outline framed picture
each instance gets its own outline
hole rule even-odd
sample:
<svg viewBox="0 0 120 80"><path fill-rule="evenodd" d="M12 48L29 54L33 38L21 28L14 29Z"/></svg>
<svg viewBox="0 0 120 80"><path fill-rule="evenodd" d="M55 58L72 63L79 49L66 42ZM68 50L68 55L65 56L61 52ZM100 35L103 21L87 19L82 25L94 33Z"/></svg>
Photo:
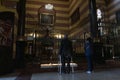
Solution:
<svg viewBox="0 0 120 80"><path fill-rule="evenodd" d="M40 21L40 25L46 25L53 26L54 24L54 15L53 14L45 13L40 13L39 18L40 16L40 20L38 21Z"/></svg>
<svg viewBox="0 0 120 80"><path fill-rule="evenodd" d="M14 28L13 25L14 27L14 13L12 12L7 12L9 11L5 12L7 11L3 12L0 12L0 16L1 14L0 19L0 47L1 45L8 46L12 47L13 45L13 38L14 30L13 32Z"/></svg>
<svg viewBox="0 0 120 80"><path fill-rule="evenodd" d="M120 11L117 11L116 14L116 18L117 24L119 24L120 26Z"/></svg>
<svg viewBox="0 0 120 80"><path fill-rule="evenodd" d="M78 7L73 13L71 16L71 24L73 24L77 22L80 18L80 12Z"/></svg>

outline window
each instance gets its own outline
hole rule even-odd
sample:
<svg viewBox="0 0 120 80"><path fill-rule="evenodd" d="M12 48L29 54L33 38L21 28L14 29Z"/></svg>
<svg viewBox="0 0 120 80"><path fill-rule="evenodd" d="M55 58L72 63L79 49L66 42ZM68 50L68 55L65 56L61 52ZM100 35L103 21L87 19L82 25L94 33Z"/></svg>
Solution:
<svg viewBox="0 0 120 80"><path fill-rule="evenodd" d="M102 13L100 9L97 9L97 19L101 19L102 17Z"/></svg>

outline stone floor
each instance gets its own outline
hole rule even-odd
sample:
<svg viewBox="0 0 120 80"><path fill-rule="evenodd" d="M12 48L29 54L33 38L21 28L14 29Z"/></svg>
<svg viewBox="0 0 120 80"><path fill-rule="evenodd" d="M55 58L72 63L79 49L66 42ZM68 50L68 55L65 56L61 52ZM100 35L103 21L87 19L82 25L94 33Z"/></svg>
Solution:
<svg viewBox="0 0 120 80"><path fill-rule="evenodd" d="M86 64L81 64L77 69L76 68L74 73L66 74L59 74L58 69L56 68L40 68L40 66L38 65L28 65L26 68L17 70L12 73L4 75L2 75L0 76L0 80L120 80L120 64L119 60L118 62L107 61L107 63L105 64L99 65L95 65L94 68L94 72L90 73L92 74L88 74L85 72L86 66Z"/></svg>
<svg viewBox="0 0 120 80"><path fill-rule="evenodd" d="M105 70L101 70L95 71L93 73L89 74L88 74L83 71L77 71L73 73L69 74L60 74L57 72L52 72L38 73L27 74L26 76L26 74L23 76L19 77L20 73L14 73L6 75L0 77L0 80L120 80L120 69L109 69Z"/></svg>

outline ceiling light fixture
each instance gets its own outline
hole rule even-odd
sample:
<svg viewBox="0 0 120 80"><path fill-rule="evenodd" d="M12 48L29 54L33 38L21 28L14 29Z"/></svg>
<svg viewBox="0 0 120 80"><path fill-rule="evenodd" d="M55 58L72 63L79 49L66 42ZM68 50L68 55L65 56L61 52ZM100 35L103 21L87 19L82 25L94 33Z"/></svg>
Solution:
<svg viewBox="0 0 120 80"><path fill-rule="evenodd" d="M51 4L46 4L45 7L45 9L50 10L54 9L53 8L53 5Z"/></svg>

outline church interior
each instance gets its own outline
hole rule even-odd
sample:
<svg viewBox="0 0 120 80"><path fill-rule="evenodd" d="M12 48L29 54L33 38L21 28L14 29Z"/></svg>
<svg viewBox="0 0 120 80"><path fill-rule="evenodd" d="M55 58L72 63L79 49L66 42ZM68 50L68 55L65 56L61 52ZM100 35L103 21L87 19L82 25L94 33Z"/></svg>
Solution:
<svg viewBox="0 0 120 80"><path fill-rule="evenodd" d="M95 68L98 69L116 68L120 68L120 0L65 0L0 0L0 56L0 75L6 74L17 71L22 73L25 74L24 71L25 69L28 73L30 69L31 73L39 72L37 73L49 72L53 72L58 71L59 61L58 55L60 46L60 42L64 37L67 34L71 42L72 40L74 53L71 64L73 66L74 70L85 70L86 66L86 61L84 53L84 48L85 40L89 37L93 38L94 54L95 58L94 59ZM14 79L17 80L21 80L19 79ZM27 79L25 80L29 80L31 79Z"/></svg>

